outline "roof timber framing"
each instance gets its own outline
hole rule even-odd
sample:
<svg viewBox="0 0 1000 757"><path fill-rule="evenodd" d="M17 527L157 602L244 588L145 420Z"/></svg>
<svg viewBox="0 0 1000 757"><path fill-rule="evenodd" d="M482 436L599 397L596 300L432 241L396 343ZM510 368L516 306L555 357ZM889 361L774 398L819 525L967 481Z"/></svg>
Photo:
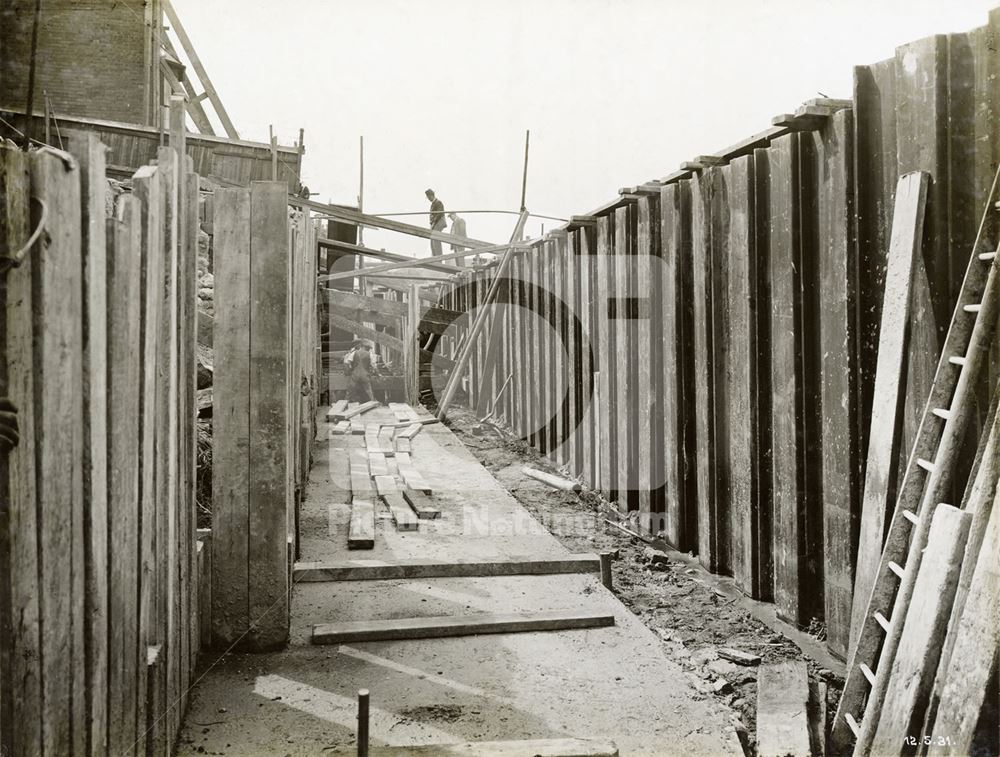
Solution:
<svg viewBox="0 0 1000 757"><path fill-rule="evenodd" d="M163 8L174 32L193 67L204 90L227 134L230 139L239 139L239 136L212 83L203 65L174 8L169 0L163 0ZM192 96L192 101L199 101L205 98L198 96Z"/></svg>
<svg viewBox="0 0 1000 757"><path fill-rule="evenodd" d="M169 67L163 63L162 67L168 79L175 90L180 89L187 99L185 106L188 114L200 133L214 136L215 132L201 102L208 94L197 95L194 86L186 72L182 73L181 77L177 78ZM175 59L180 60L174 47L168 36L164 35L162 41L167 50Z"/></svg>

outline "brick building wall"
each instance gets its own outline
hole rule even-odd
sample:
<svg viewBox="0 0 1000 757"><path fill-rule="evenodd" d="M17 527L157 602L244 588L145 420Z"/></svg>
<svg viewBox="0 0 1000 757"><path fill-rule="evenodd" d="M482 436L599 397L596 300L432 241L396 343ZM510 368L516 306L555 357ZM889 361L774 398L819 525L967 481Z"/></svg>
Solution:
<svg viewBox="0 0 1000 757"><path fill-rule="evenodd" d="M147 27L145 21L150 0L43 0L38 38L34 111L41 112L44 106L42 91L47 91L54 113L136 123L147 123ZM34 0L3 0L0 4L0 107L22 111L26 106Z"/></svg>

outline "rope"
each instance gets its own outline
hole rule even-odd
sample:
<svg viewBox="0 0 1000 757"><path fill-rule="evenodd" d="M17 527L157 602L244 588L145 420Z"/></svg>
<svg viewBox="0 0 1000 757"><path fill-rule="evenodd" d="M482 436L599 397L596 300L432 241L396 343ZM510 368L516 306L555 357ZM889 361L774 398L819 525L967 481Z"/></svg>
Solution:
<svg viewBox="0 0 1000 757"><path fill-rule="evenodd" d="M42 199L35 197L30 198L41 205L42 213L37 226L25 244L9 257L0 259L0 270L5 273L9 270L20 266L29 251L39 239L42 233L46 228L48 217L48 206Z"/></svg>

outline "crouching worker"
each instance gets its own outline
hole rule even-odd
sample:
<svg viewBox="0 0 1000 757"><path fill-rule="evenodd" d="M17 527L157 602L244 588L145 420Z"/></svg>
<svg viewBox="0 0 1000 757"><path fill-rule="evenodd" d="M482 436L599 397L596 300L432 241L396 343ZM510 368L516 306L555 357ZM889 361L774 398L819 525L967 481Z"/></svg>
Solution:
<svg viewBox="0 0 1000 757"><path fill-rule="evenodd" d="M374 400L371 381L372 376L378 377L378 373L374 366L373 357L366 343L362 340L355 340L352 350L345 358L345 372L349 380L348 401L366 402Z"/></svg>

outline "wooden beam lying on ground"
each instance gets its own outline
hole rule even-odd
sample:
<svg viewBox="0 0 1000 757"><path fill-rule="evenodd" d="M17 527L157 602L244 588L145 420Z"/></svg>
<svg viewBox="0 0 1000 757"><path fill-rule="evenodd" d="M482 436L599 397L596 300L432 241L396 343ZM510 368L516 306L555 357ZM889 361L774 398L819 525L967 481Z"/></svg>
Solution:
<svg viewBox="0 0 1000 757"><path fill-rule="evenodd" d="M424 424L417 421L407 422L403 430L396 433L396 439L406 439L411 440L421 431Z"/></svg>
<svg viewBox="0 0 1000 757"><path fill-rule="evenodd" d="M805 661L796 661L762 665L758 675L757 744L759 757L810 757L810 735L807 711L809 698L808 673Z"/></svg>
<svg viewBox="0 0 1000 757"><path fill-rule="evenodd" d="M450 744L431 744L415 746L399 746L371 747L368 752L369 757L619 757L619 751L613 741L567 738L514 741L469 742ZM349 751L338 751L331 753L331 757L352 757L357 753L353 749Z"/></svg>
<svg viewBox="0 0 1000 757"><path fill-rule="evenodd" d="M522 470L524 474L553 488L566 491L578 492L582 490L582 486L578 483L552 474L529 467L524 467Z"/></svg>
<svg viewBox="0 0 1000 757"><path fill-rule="evenodd" d="M374 521L374 506L370 500L354 497L352 500L348 539L348 549L372 549L374 545L375 526Z"/></svg>
<svg viewBox="0 0 1000 757"><path fill-rule="evenodd" d="M451 616L344 622L314 625L311 640L313 644L335 644L374 641L420 639L503 633L550 631L606 627L615 625L614 615L568 610L510 614L473 614L455 617Z"/></svg>
<svg viewBox="0 0 1000 757"><path fill-rule="evenodd" d="M408 487L404 487L403 492L403 496L419 519L435 519L441 516L441 511L427 495L422 492L411 489Z"/></svg>
<svg viewBox="0 0 1000 757"><path fill-rule="evenodd" d="M296 563L294 570L295 581L313 582L441 578L456 578L595 573L600 571L599 555L593 554L574 554L561 557L515 557L493 560L461 560L446 562L424 559L409 559L392 561L350 560L325 563L315 562Z"/></svg>
<svg viewBox="0 0 1000 757"><path fill-rule="evenodd" d="M338 417L335 416L334 420L348 420L356 416L374 409L380 405L377 401L369 401L350 409L346 410L343 414Z"/></svg>
<svg viewBox="0 0 1000 757"><path fill-rule="evenodd" d="M398 531L416 531L419 527L417 515L410 509L399 490L394 478L390 475L375 475L374 479L378 493L387 506Z"/></svg>
<svg viewBox="0 0 1000 757"><path fill-rule="evenodd" d="M345 420L344 412L345 414L348 409L348 400L338 400L331 405L326 414L326 421L340 421Z"/></svg>
<svg viewBox="0 0 1000 757"><path fill-rule="evenodd" d="M416 467L410 462L399 460L397 466L400 476L409 488L420 492L427 495L433 494L433 489Z"/></svg>

